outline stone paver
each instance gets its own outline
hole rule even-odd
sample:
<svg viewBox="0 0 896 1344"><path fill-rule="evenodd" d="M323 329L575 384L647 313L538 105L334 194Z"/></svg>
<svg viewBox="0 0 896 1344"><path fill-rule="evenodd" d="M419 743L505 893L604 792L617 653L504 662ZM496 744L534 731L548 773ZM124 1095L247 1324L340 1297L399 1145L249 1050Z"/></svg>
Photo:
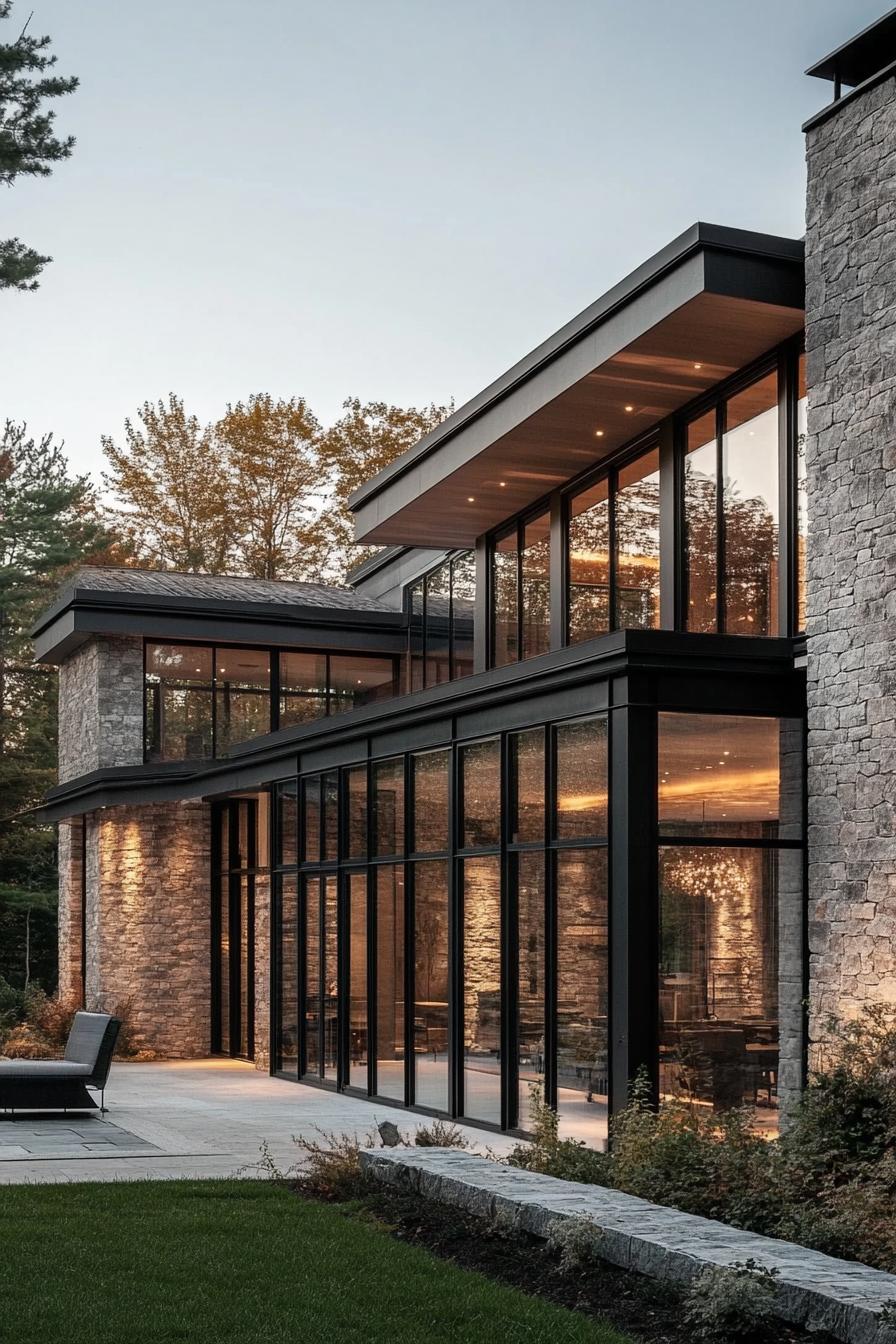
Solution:
<svg viewBox="0 0 896 1344"><path fill-rule="evenodd" d="M892 1337L877 1315L886 1303L896 1301L896 1277L860 1264L843 1261L796 1245L733 1228L613 1190L566 1181L508 1167L473 1154L453 1150L400 1148L362 1153L362 1162L374 1177L489 1219L499 1210L512 1214L522 1230L544 1238L554 1220L587 1216L600 1232L600 1257L618 1266L671 1282L686 1283L705 1265L727 1266L752 1260L778 1273L778 1315L810 1330L826 1330L846 1344L886 1344Z"/></svg>
<svg viewBox="0 0 896 1344"><path fill-rule="evenodd" d="M140 1064L114 1063L106 1095L108 1125L133 1137L135 1146L119 1148L111 1142L89 1148L83 1134L92 1134L98 1119L70 1116L36 1124L59 1124L72 1133L61 1151L49 1141L41 1151L28 1152L21 1120L0 1122L0 1184L107 1180L219 1178L240 1174L249 1178L263 1175L257 1168L262 1142L267 1143L273 1161L281 1171L295 1165L300 1156L292 1137L321 1130L366 1135L379 1120L390 1119L409 1134L426 1119L391 1107L273 1078L240 1061L210 1059ZM465 1128L466 1135L479 1151L507 1152L517 1141L505 1136ZM13 1156L13 1142L23 1151ZM9 1144L3 1156L3 1139Z"/></svg>

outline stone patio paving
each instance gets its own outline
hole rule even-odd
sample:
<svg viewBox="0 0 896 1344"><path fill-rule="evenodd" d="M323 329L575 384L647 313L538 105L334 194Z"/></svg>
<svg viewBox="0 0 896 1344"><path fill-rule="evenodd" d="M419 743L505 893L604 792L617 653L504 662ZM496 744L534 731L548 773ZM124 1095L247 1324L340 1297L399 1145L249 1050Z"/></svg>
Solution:
<svg viewBox="0 0 896 1344"><path fill-rule="evenodd" d="M266 1141L276 1166L286 1170L300 1156L292 1140L294 1134L311 1134L316 1128L365 1135L380 1119L392 1120L409 1133L426 1118L390 1107L268 1077L241 1061L210 1059L199 1061L137 1064L114 1063L106 1093L107 1115L19 1116L14 1122L0 1114L0 1184L151 1179L180 1179L262 1175L244 1168L259 1161L261 1144ZM508 1152L517 1141L509 1137L461 1126L478 1151Z"/></svg>

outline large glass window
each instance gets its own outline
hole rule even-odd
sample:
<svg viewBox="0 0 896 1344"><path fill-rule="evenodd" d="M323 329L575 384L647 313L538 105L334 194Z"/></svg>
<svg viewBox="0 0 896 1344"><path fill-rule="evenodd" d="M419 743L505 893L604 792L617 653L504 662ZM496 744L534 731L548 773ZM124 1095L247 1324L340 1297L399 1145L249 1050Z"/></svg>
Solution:
<svg viewBox="0 0 896 1344"><path fill-rule="evenodd" d="M271 651L240 646L216 647L204 645L146 643L145 655L146 757L148 761L204 759L227 755L231 747L278 727L291 727L397 695L397 659L364 654L328 654L286 649L275 655L279 693L272 698Z"/></svg>
<svg viewBox="0 0 896 1344"><path fill-rule="evenodd" d="M723 441L724 514L724 596L725 630L731 634L770 635L778 633L778 463L779 459L778 378L774 372L728 400Z"/></svg>
<svg viewBox="0 0 896 1344"><path fill-rule="evenodd" d="M351 872L348 878L348 920L349 936L348 959L349 1009L349 1084L366 1092L368 1088L369 1043L368 990L368 919L367 876L365 872Z"/></svg>
<svg viewBox="0 0 896 1344"><path fill-rule="evenodd" d="M545 512L526 522L523 528L523 544L521 552L521 587L522 599L521 622L521 658L527 658L547 652L550 646L550 512Z"/></svg>
<svg viewBox="0 0 896 1344"><path fill-rule="evenodd" d="M557 943L557 1107L563 1132L589 1138L598 1145L605 1135L608 1082L608 906L606 849L564 849L557 852L556 903Z"/></svg>
<svg viewBox="0 0 896 1344"><path fill-rule="evenodd" d="M543 842L545 833L545 733L542 727L510 735L509 743L510 773L510 815L509 838L510 843Z"/></svg>
<svg viewBox="0 0 896 1344"><path fill-rule="evenodd" d="M609 480L605 478L572 497L569 507L568 540L568 636L571 644L592 638L610 630L610 525Z"/></svg>
<svg viewBox="0 0 896 1344"><path fill-rule="evenodd" d="M659 501L660 483L658 450L654 449L619 470L614 504L616 585L616 604L615 623L618 628L658 628L660 623L660 550Z"/></svg>
<svg viewBox="0 0 896 1344"><path fill-rule="evenodd" d="M405 1018L404 953L405 925L404 870L401 864L387 864L376 867L376 1017L377 1029L376 1092L382 1096L404 1101L405 1091Z"/></svg>
<svg viewBox="0 0 896 1344"><path fill-rule="evenodd" d="M415 755L412 759L414 796L412 849L416 853L433 853L449 850L449 750L439 750Z"/></svg>
<svg viewBox="0 0 896 1344"><path fill-rule="evenodd" d="M462 833L461 844L464 849L495 847L500 841L501 792L500 740L492 739L463 747L461 755L462 803Z"/></svg>
<svg viewBox="0 0 896 1344"><path fill-rule="evenodd" d="M213 719L213 651L209 647L171 644L147 644L145 670L146 720L146 756L149 761L206 759L212 757L214 740Z"/></svg>
<svg viewBox="0 0 896 1344"><path fill-rule="evenodd" d="M372 768L374 846L373 853L378 856L388 856L404 854L404 757L399 757L375 762Z"/></svg>
<svg viewBox="0 0 896 1344"><path fill-rule="evenodd" d="M433 686L451 680L451 566L447 561L425 577L426 604L425 635L425 686Z"/></svg>
<svg viewBox="0 0 896 1344"><path fill-rule="evenodd" d="M395 683L395 664L392 658L379 659L361 655L334 655L329 657L329 711L333 715L391 698L398 692Z"/></svg>
<svg viewBox="0 0 896 1344"><path fill-rule="evenodd" d="M493 642L492 659L494 666L499 667L516 662L519 657L519 552L517 527L495 540L491 559L492 567Z"/></svg>
<svg viewBox="0 0 896 1344"><path fill-rule="evenodd" d="M686 604L684 622L687 630L698 633L713 633L718 627L718 466L717 413L714 409L689 423L687 427L684 466L684 549Z"/></svg>
<svg viewBox="0 0 896 1344"><path fill-rule="evenodd" d="M287 727L315 720L326 715L326 691L327 685L326 658L324 654L294 651L281 653L279 657L280 697L279 710L281 727Z"/></svg>
<svg viewBox="0 0 896 1344"><path fill-rule="evenodd" d="M801 839L802 737L799 722L774 718L701 714L661 713L658 717L659 827L661 835L721 837L736 839Z"/></svg>
<svg viewBox="0 0 896 1344"><path fill-rule="evenodd" d="M464 1014L463 1115L499 1125L501 1117L501 1079L500 1058L502 1001L501 986L501 899L500 860L497 855L466 859L463 864L463 994Z"/></svg>
<svg viewBox="0 0 896 1344"><path fill-rule="evenodd" d="M473 641L476 583L475 561L472 552L463 552L444 562L406 589L406 608L409 628L406 685L410 692L468 675L473 672Z"/></svg>
<svg viewBox="0 0 896 1344"><path fill-rule="evenodd" d="M538 851L520 853L514 857L517 905L517 1033L518 1125L525 1129L530 1127L530 1105L534 1086L544 1093L546 1047L545 855Z"/></svg>
<svg viewBox="0 0 896 1344"><path fill-rule="evenodd" d="M419 862L413 865L414 887L414 1097L417 1104L442 1111L447 1110L449 1098L448 1050L449 1040L449 925L448 866L445 860Z"/></svg>
<svg viewBox="0 0 896 1344"><path fill-rule="evenodd" d="M558 841L607 836L608 779L607 718L602 717L559 725L556 730L556 783L557 804L556 833Z"/></svg>
<svg viewBox="0 0 896 1344"><path fill-rule="evenodd" d="M660 1096L684 1098L720 1112L745 1105L756 1107L758 1122L773 1130L776 1124L779 1037L778 1014L778 907L781 885L800 885L801 852L772 849L675 845L660 849Z"/></svg>
<svg viewBox="0 0 896 1344"><path fill-rule="evenodd" d="M298 934L298 878L293 874L284 874L277 879L279 888L277 954L277 973L278 993L277 1014L278 1032L276 1053L278 1070L293 1077L298 1077L298 979L299 957Z"/></svg>

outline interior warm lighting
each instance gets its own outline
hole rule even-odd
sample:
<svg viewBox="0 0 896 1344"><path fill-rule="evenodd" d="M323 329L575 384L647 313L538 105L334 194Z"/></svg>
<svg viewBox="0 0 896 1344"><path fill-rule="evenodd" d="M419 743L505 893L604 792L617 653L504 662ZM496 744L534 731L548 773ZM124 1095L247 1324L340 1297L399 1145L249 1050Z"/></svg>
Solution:
<svg viewBox="0 0 896 1344"><path fill-rule="evenodd" d="M711 860L689 858L676 861L670 868L667 875L670 885L678 886L692 895L715 903L728 899L744 899L749 896L751 888L749 876L738 861L732 858L715 855Z"/></svg>

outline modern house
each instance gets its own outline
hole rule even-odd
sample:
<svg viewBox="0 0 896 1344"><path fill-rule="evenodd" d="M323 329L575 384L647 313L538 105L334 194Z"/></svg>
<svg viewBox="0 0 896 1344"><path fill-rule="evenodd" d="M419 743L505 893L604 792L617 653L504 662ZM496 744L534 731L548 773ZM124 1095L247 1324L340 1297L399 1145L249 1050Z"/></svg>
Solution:
<svg viewBox="0 0 896 1344"><path fill-rule="evenodd" d="M834 85L834 100L807 124L808 208L804 241L697 223L604 295L357 492L357 540L383 548L343 587L92 568L77 573L34 630L39 660L60 665L60 780L45 808L60 823L61 989L95 1008L127 1007L138 1040L166 1056L237 1055L278 1076L507 1129L525 1129L531 1082L540 1083L567 1133L598 1141L640 1069L662 1099L684 1091L708 1107L750 1104L767 1131L799 1089L826 1018L896 998L896 10L810 70Z"/></svg>

